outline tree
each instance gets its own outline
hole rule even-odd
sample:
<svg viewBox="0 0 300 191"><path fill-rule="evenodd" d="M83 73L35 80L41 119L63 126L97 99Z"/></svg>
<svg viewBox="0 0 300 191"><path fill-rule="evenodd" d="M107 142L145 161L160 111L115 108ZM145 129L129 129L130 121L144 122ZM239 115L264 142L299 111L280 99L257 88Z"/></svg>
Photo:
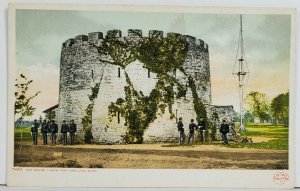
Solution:
<svg viewBox="0 0 300 191"><path fill-rule="evenodd" d="M253 91L248 94L247 94L245 101L246 105L248 105L250 111L253 116L259 118L260 120L261 121L270 119L269 110L269 102L265 93L262 93Z"/></svg>
<svg viewBox="0 0 300 191"><path fill-rule="evenodd" d="M248 111L247 110L244 114L244 122L252 122L253 123L254 122L254 118L252 114Z"/></svg>
<svg viewBox="0 0 300 191"><path fill-rule="evenodd" d="M33 81L28 79L22 74L20 74L20 78L15 80L17 81L16 82L15 87L16 87L15 96L16 100L15 101L15 117L16 115L18 116L18 120L22 122L22 121L24 118L25 117L32 116L34 112L36 109L31 105L31 101L41 92L39 91L30 96L28 94L29 87L30 85Z"/></svg>
<svg viewBox="0 0 300 191"><path fill-rule="evenodd" d="M289 110L289 93L284 93L280 94L272 100L271 105L271 109L272 115L274 118L275 126L279 122L283 123L286 126L288 126Z"/></svg>
<svg viewBox="0 0 300 191"><path fill-rule="evenodd" d="M235 122L239 122L240 120L240 113L239 113L235 111L234 112L234 118L233 118ZM245 121L245 120L244 119L244 121Z"/></svg>

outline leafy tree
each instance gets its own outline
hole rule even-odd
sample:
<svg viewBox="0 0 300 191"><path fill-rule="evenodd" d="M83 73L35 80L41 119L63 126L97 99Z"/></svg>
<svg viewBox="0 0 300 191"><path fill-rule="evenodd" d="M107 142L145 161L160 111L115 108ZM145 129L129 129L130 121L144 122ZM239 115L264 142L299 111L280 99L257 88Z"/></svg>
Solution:
<svg viewBox="0 0 300 191"><path fill-rule="evenodd" d="M39 91L30 96L28 94L29 87L33 80L30 80L27 78L22 74L20 74L20 78L15 80L17 81L16 82L15 87L16 87L15 94L15 99L16 97L15 104L15 116L20 116L17 118L21 121L26 117L32 116L34 112L36 109L31 105L31 101L41 92Z"/></svg>
<svg viewBox="0 0 300 191"><path fill-rule="evenodd" d="M244 114L244 122L254 122L254 118L252 114L250 113L252 112L246 111Z"/></svg>
<svg viewBox="0 0 300 191"><path fill-rule="evenodd" d="M235 111L234 112L234 116L233 120L236 122L239 122L240 120L240 113L239 113Z"/></svg>
<svg viewBox="0 0 300 191"><path fill-rule="evenodd" d="M281 94L280 94L272 100L271 105L271 109L272 115L274 118L275 125L277 125L278 122L280 122L287 126L288 126L289 108L289 93L283 93Z"/></svg>
<svg viewBox="0 0 300 191"><path fill-rule="evenodd" d="M253 116L259 118L260 120L261 121L270 119L269 110L269 102L265 93L255 92L257 91L253 91L248 94L247 95L245 101L248 106L250 111Z"/></svg>

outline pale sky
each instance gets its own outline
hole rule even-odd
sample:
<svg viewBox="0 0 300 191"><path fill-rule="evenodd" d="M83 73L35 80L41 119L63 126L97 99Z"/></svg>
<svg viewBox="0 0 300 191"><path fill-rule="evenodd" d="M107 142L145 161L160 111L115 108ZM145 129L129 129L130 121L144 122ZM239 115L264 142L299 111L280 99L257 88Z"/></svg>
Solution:
<svg viewBox="0 0 300 191"><path fill-rule="evenodd" d="M239 15L207 14L155 13L121 12L107 12L31 10L16 10L16 74L22 73L33 80L31 91L42 91L39 96L35 98L32 104L37 110L32 118L37 118L42 115L42 111L58 103L59 71L61 46L64 41L77 35L98 31L106 34L106 30L121 29L123 37L127 35L127 29L142 29L144 37L148 35L148 31L153 29L165 31L163 33L174 32L190 35L203 40L209 45L210 68L212 87L212 105L233 105L235 110L239 112L238 81L232 74L238 42L239 32ZM255 91L266 93L271 99L280 94L288 91L290 47L290 16L286 15L243 15L244 45L248 66L250 71L245 89L246 92Z"/></svg>

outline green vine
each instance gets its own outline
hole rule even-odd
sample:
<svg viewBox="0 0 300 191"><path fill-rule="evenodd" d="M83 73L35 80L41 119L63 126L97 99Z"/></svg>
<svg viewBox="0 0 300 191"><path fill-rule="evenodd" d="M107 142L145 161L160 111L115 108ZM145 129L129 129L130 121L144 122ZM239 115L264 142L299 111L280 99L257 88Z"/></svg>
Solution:
<svg viewBox="0 0 300 191"><path fill-rule="evenodd" d="M92 114L94 105L94 101L97 97L99 91L100 83L95 83L97 84L93 87L91 87L92 93L89 97L90 103L85 110L86 114L85 115L82 119L82 122L84 134L84 142L89 144L92 143L93 139L92 130Z"/></svg>
<svg viewBox="0 0 300 191"><path fill-rule="evenodd" d="M212 116L212 120L210 124L212 132L212 136L211 134L212 140L216 140L216 137L215 137L217 129L217 125L219 120L219 116L217 112L215 111L213 111Z"/></svg>
<svg viewBox="0 0 300 191"><path fill-rule="evenodd" d="M113 102L108 106L110 119L117 116L118 112L125 120L125 125L128 129L124 138L125 141L129 143L142 143L144 131L157 117L159 110L163 115L167 106L170 114L170 119L174 119L175 115L172 110L172 106L175 98L185 97L186 89L173 77L167 74L168 72L173 71L181 66L185 59L187 52L187 44L179 35L171 35L165 38L158 38L156 35L148 38L141 38L141 40L133 43L125 38L115 38L113 33L112 35L105 38L103 44L98 50L99 52L104 51L113 59L115 65L119 65L123 68L134 60L138 59L144 63L145 67L158 74L158 81L155 87L151 92L149 96L144 96L142 92L137 92L134 88L126 72L125 74L127 84L124 88L125 94L125 99L120 98L115 102ZM176 94L173 88L176 83L178 92Z"/></svg>
<svg viewBox="0 0 300 191"><path fill-rule="evenodd" d="M201 100L198 96L195 83L192 77L189 77L189 85L191 88L193 97L194 109L196 113L197 117L197 120L200 120L202 118L207 125L208 131L210 129L212 133L211 134L211 135L206 134L206 136L211 136L212 139L214 139L215 131L213 134L213 130L212 125L208 120L207 117L207 113L205 107L205 106Z"/></svg>
<svg viewBox="0 0 300 191"><path fill-rule="evenodd" d="M134 89L132 84L126 72L125 74L126 78L127 86L124 87L125 95L125 99L119 98L115 103L111 103L108 108L109 110L110 117L115 117L119 112L125 119L125 123L124 125L128 127L128 131L125 138L126 142L133 143L143 143L143 137L144 131L149 125L152 122L156 119L156 113L158 109L158 104L161 96L160 93L156 88L152 90L149 96L143 96L142 92L138 92Z"/></svg>
<svg viewBox="0 0 300 191"><path fill-rule="evenodd" d="M181 35L170 35L165 38L159 38L154 35L154 36L143 39L138 50L138 59L144 63L145 63L146 67L152 71L159 74L165 74L168 72L172 71L177 68L181 67L181 66L185 60L188 50L186 41L182 39Z"/></svg>
<svg viewBox="0 0 300 191"><path fill-rule="evenodd" d="M112 64L120 66L123 68L137 58L139 53L138 52L140 45L139 43L134 43L131 41L125 38L121 39L114 36L117 31L113 31L116 32L109 35L107 35L102 44L102 46L96 47L99 53L110 56L114 62L110 63Z"/></svg>
<svg viewBox="0 0 300 191"><path fill-rule="evenodd" d="M120 114L125 120L125 124L127 131L124 137L125 142L130 143L142 143L144 132L152 121L153 122L157 117L157 115L165 114L167 106L171 119L175 118L172 107L176 99L186 96L187 86L179 83L170 73L179 69L186 77L188 74L184 70L182 66L186 58L188 50L187 42L179 35L173 34L163 38L157 34L150 37L143 37L133 41L127 38L115 38L116 34L112 34L106 36L101 46L97 47L99 53L103 55L109 55L111 60L106 63L117 65L124 68L133 61L138 59L146 65L144 67L157 74L158 80L155 87L151 92L149 96L145 96L143 92L135 90L126 72L125 73L127 85L124 88L125 94L125 98L120 98L113 102L108 107L110 120ZM192 91L193 97L194 109L197 115L197 119L203 118L207 125L212 131L212 137L217 129L208 121L204 104L198 96L195 83L193 79L189 77L189 85ZM90 128L90 117L93 107L93 98L91 103L86 110L87 116L82 120L87 124L83 127ZM205 90L206 86L201 88Z"/></svg>

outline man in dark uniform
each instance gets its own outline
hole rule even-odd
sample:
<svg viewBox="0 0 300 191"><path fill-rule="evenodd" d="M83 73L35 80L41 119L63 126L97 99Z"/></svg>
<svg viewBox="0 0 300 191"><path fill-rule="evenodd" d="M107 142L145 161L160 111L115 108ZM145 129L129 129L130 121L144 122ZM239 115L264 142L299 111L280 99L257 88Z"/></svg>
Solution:
<svg viewBox="0 0 300 191"><path fill-rule="evenodd" d="M70 136L71 142L70 144L72 145L75 144L75 135L77 131L77 127L75 123L74 124L74 120L71 120L71 123L69 129Z"/></svg>
<svg viewBox="0 0 300 191"><path fill-rule="evenodd" d="M177 126L179 134L179 144L183 144L185 140L184 133L184 129L182 119L182 117L179 117L179 122L178 120Z"/></svg>
<svg viewBox="0 0 300 191"><path fill-rule="evenodd" d="M196 126L194 123L194 121L195 120L191 119L191 123L189 125L189 137L188 142L189 144L192 137L192 141L194 144L194 133Z"/></svg>
<svg viewBox="0 0 300 191"><path fill-rule="evenodd" d="M200 140L203 144L205 141L205 133L206 129L205 120L204 122L203 118L201 118L198 125L199 129L200 137L201 140Z"/></svg>
<svg viewBox="0 0 300 191"><path fill-rule="evenodd" d="M37 145L37 141L38 133L39 124L36 119L35 119L33 124L31 128L31 131L33 143L35 145Z"/></svg>
<svg viewBox="0 0 300 191"><path fill-rule="evenodd" d="M224 119L222 122L220 129L220 133L222 134L222 138L224 142L224 144L228 144L227 132L228 134L229 132L229 126L230 125L226 124L226 120Z"/></svg>
<svg viewBox="0 0 300 191"><path fill-rule="evenodd" d="M63 120L63 123L61 127L62 138L63 140L63 145L67 145L67 133L69 132L69 128L68 125L67 125L65 120Z"/></svg>
<svg viewBox="0 0 300 191"><path fill-rule="evenodd" d="M49 125L46 120L45 118L41 125L41 131L43 140L43 144L46 145L47 143L47 135L49 127L48 128Z"/></svg>
<svg viewBox="0 0 300 191"><path fill-rule="evenodd" d="M50 124L50 128L51 138L52 145L56 145L56 139L58 131L58 127L54 120L52 120Z"/></svg>

